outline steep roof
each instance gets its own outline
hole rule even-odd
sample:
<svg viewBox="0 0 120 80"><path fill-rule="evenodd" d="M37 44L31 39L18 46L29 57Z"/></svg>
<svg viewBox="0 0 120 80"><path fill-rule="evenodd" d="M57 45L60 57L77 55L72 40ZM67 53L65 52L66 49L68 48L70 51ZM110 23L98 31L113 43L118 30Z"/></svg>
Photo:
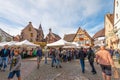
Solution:
<svg viewBox="0 0 120 80"><path fill-rule="evenodd" d="M106 15L112 24L114 24L114 15L112 14L108 14Z"/></svg>
<svg viewBox="0 0 120 80"><path fill-rule="evenodd" d="M11 35L4 31L0 28L0 36L5 37L13 37Z"/></svg>
<svg viewBox="0 0 120 80"><path fill-rule="evenodd" d="M60 39L62 38L58 35L54 33L52 33L56 38Z"/></svg>
<svg viewBox="0 0 120 80"><path fill-rule="evenodd" d="M71 42L72 42L76 34L65 34L63 39L66 41Z"/></svg>
<svg viewBox="0 0 120 80"><path fill-rule="evenodd" d="M30 23L22 30L23 32L26 28L30 27L34 28L32 24L32 22L28 22Z"/></svg>
<svg viewBox="0 0 120 80"><path fill-rule="evenodd" d="M12 36L6 32L4 31L0 28L0 35L2 39L0 41L6 41L6 38L11 38L12 40L13 36Z"/></svg>
<svg viewBox="0 0 120 80"><path fill-rule="evenodd" d="M86 32L84 33L88 36L86 37L89 37L89 39L93 40L91 36L90 36L86 30L84 30L80 27L79 27L74 37L75 38L79 30L82 30L84 32Z"/></svg>
<svg viewBox="0 0 120 80"><path fill-rule="evenodd" d="M52 36L55 38L60 39L62 38L58 35L52 32L52 31L51 27L49 30L49 33L48 33L45 39L47 38L47 36L53 35Z"/></svg>
<svg viewBox="0 0 120 80"><path fill-rule="evenodd" d="M93 39L100 37L104 37L105 35L105 28L102 29L96 33L93 37Z"/></svg>

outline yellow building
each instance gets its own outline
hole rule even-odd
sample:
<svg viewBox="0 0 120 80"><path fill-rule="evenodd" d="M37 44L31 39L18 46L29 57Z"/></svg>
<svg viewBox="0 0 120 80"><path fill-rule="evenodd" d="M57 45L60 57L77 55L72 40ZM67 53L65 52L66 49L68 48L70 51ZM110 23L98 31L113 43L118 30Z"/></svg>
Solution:
<svg viewBox="0 0 120 80"><path fill-rule="evenodd" d="M74 37L73 42L77 42L80 46L86 46L84 47L93 46L93 40L90 35L85 31L87 30L84 30L79 27L79 28L76 33Z"/></svg>
<svg viewBox="0 0 120 80"><path fill-rule="evenodd" d="M105 41L107 45L107 48L110 48L111 47L115 49L117 48L117 41L116 40L117 36L115 34L113 25L114 21L114 15L112 14L106 14L105 17L104 28L105 26L105 36L106 40Z"/></svg>

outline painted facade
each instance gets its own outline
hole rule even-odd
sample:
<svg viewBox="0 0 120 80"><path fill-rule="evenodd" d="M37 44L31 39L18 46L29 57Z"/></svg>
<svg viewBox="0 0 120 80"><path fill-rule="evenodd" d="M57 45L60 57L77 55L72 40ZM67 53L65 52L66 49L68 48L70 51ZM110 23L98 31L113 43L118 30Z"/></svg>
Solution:
<svg viewBox="0 0 120 80"><path fill-rule="evenodd" d="M74 36L73 42L77 42L79 45L80 46L88 47L89 46L93 46L93 40L90 36L86 31L87 30L83 30L83 29L79 27L79 28L76 33L75 38Z"/></svg>

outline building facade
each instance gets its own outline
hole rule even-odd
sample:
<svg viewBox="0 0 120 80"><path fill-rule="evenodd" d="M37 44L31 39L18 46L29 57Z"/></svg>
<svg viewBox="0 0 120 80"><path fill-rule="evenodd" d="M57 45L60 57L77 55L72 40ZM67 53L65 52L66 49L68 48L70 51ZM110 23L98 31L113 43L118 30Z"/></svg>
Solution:
<svg viewBox="0 0 120 80"><path fill-rule="evenodd" d="M96 32L94 36L93 35L94 43L94 47L100 46L105 44L105 28L101 29L100 31Z"/></svg>
<svg viewBox="0 0 120 80"><path fill-rule="evenodd" d="M77 42L79 45L80 46L86 47L93 46L93 40L90 35L85 31L87 30L83 30L83 29L79 27L79 28L76 33L74 37L73 42Z"/></svg>
<svg viewBox="0 0 120 80"><path fill-rule="evenodd" d="M116 43L119 45L117 46L120 50L120 0L114 0L114 26L117 37L118 35L118 39L115 40L119 43Z"/></svg>
<svg viewBox="0 0 120 80"><path fill-rule="evenodd" d="M32 42L39 42L43 40L44 40L44 36L41 25L40 25L38 29L34 28L32 24L32 22L28 22L30 23L22 30L21 35L20 37L21 41L26 39Z"/></svg>
<svg viewBox="0 0 120 80"><path fill-rule="evenodd" d="M114 30L114 15L112 14L106 14L105 17L104 25L105 29L105 43L108 45L105 47L110 48L111 47L115 49L117 48L117 44L116 37L117 37Z"/></svg>
<svg viewBox="0 0 120 80"><path fill-rule="evenodd" d="M61 39L62 38L58 35L52 32L51 28L50 27L49 32L46 37L45 39L47 43L52 43Z"/></svg>

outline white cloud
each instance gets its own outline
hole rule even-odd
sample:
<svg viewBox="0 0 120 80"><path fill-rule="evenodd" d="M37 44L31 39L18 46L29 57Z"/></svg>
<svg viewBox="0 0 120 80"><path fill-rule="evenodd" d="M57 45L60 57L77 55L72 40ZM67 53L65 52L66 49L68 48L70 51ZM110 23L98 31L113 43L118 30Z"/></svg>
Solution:
<svg viewBox="0 0 120 80"><path fill-rule="evenodd" d="M21 30L24 28L22 27L18 27L16 28L12 27L9 25L2 23L0 23L0 28L6 32L12 35L13 36L15 36L21 33Z"/></svg>
<svg viewBox="0 0 120 80"><path fill-rule="evenodd" d="M23 1L17 0L0 0L0 6L1 4L0 11L0 17L3 17L9 21L7 22L0 23L0 28L3 28L3 25L6 32L7 31L11 34L14 35L18 34L18 32L27 25L29 21L32 21L34 26L34 27L38 28L40 23L41 23L44 31L45 35L48 33L48 29L51 28L54 30L52 31L58 34L62 37L63 37L63 34L68 33L76 32L76 30L81 26L76 26L77 24L84 25L84 23L88 23L86 22L85 22L88 17L90 17L94 16L100 12L103 6L103 5L101 2L101 0L22 0ZM10 21L16 24L15 26L11 25ZM86 28L88 27L86 24ZM8 29L10 30L8 31L7 29ZM91 32L90 30L89 32ZM102 0L103 1L105 0Z"/></svg>
<svg viewBox="0 0 120 80"><path fill-rule="evenodd" d="M92 38L94 34L100 30L104 28L104 23L101 23L95 26L88 30L90 31L88 31L90 34Z"/></svg>

